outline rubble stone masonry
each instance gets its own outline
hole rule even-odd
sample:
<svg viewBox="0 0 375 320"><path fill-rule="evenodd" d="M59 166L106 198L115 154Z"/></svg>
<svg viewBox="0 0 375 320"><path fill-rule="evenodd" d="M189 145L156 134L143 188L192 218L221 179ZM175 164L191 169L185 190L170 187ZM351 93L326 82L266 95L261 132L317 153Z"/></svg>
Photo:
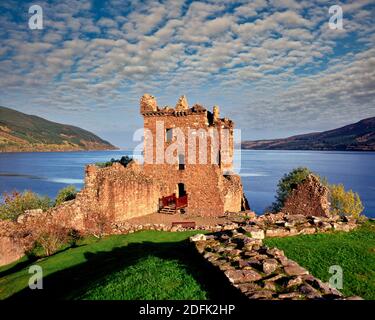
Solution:
<svg viewBox="0 0 375 320"><path fill-rule="evenodd" d="M327 187L320 183L319 178L311 174L310 174L305 181L300 184L293 190L291 194L286 200L283 207L282 211L288 214L299 214L307 216L311 216L312 215L317 216L328 217L330 214L329 191Z"/></svg>

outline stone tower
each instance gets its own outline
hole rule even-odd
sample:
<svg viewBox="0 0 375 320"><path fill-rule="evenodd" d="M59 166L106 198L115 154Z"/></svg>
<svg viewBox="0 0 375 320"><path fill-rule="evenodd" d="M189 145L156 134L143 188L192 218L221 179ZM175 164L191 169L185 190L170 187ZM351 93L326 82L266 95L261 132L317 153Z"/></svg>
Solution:
<svg viewBox="0 0 375 320"><path fill-rule="evenodd" d="M183 197L188 199L186 210L189 214L211 216L221 215L225 212L237 212L243 209L244 195L240 177L232 172L233 164L233 133L234 123L228 119L219 117L219 109L215 106L212 113L198 103L189 108L185 95L180 97L175 107L169 107L159 108L154 97L147 94L141 98L140 109L144 119L145 138L144 149L145 161L143 165L143 170L145 174L164 184L162 198L175 196L177 199Z"/></svg>

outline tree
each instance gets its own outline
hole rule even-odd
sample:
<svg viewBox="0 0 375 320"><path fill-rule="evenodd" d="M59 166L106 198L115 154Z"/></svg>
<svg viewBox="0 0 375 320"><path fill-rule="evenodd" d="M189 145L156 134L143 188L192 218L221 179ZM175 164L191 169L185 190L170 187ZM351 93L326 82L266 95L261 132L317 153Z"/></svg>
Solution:
<svg viewBox="0 0 375 320"><path fill-rule="evenodd" d="M69 231L65 228L55 223L50 223L48 224L40 225L33 233L35 243L40 245L43 249L46 256L50 256L54 253L65 244L67 244L69 239L68 233Z"/></svg>
<svg viewBox="0 0 375 320"><path fill-rule="evenodd" d="M127 156L122 156L119 162L125 167L133 160L131 157Z"/></svg>
<svg viewBox="0 0 375 320"><path fill-rule="evenodd" d="M22 193L15 191L11 193L3 193L4 204L0 204L0 219L7 220L11 220L15 221L20 215L24 214L25 210L41 209L44 211L52 206L52 202L50 198L45 196L40 196L30 191L26 191Z"/></svg>
<svg viewBox="0 0 375 320"><path fill-rule="evenodd" d="M68 240L69 247L73 248L77 247L77 242L83 238L81 232L75 229L71 229L68 233L69 241Z"/></svg>
<svg viewBox="0 0 375 320"><path fill-rule="evenodd" d="M71 185L60 190L57 195L55 202L55 206L57 206L63 203L64 202L72 200L76 198L77 191L75 186Z"/></svg>
<svg viewBox="0 0 375 320"><path fill-rule="evenodd" d="M106 162L99 162L95 163L95 165L101 168L104 168L112 166L114 163L118 163L122 164L125 168L133 159L132 158L126 155L127 156L123 156L119 159L111 158L111 160Z"/></svg>
<svg viewBox="0 0 375 320"><path fill-rule="evenodd" d="M351 216L358 219L364 208L360 199L359 195L351 190L347 191L346 192L343 183L338 185L330 185L330 194L331 210L332 214L336 214L348 216Z"/></svg>
<svg viewBox="0 0 375 320"><path fill-rule="evenodd" d="M43 256L49 256L56 252L63 246L69 244L71 229L64 227L61 221L54 220L52 216L47 213L45 213L32 217L19 227L24 231L23 242L24 240L24 246L27 250L29 255L38 256L40 255L39 249L43 249Z"/></svg>
<svg viewBox="0 0 375 320"><path fill-rule="evenodd" d="M302 167L298 167L283 176L278 183L276 194L276 201L272 205L271 210L275 212L280 211L284 205L284 203L287 198L291 193L300 183L304 182L307 178L312 172L308 168Z"/></svg>

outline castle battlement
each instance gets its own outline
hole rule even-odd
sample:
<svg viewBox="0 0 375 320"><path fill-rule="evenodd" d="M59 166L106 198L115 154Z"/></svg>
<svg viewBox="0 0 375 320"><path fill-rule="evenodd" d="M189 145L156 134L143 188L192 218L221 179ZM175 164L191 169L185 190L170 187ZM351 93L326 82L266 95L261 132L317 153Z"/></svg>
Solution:
<svg viewBox="0 0 375 320"><path fill-rule="evenodd" d="M160 107L158 105L155 97L149 94L144 94L140 101L140 112L143 117L162 117L166 116L175 117L181 117L193 115L201 115L207 118L207 126L220 126L224 128L233 128L234 126L233 121L227 118L219 118L220 111L218 106L214 106L212 113L200 104L195 104L190 108L188 104L186 96L182 95L179 99L175 107L168 106Z"/></svg>

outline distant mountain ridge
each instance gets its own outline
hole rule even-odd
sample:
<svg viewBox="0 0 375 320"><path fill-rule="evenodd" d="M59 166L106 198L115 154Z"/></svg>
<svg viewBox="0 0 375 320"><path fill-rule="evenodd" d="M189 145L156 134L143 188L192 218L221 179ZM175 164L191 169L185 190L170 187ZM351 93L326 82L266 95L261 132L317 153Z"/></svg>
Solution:
<svg viewBox="0 0 375 320"><path fill-rule="evenodd" d="M53 122L37 116L27 114L8 108L0 106L0 152L20 152L25 151L29 152L38 151L68 151L91 150L112 150L117 149L116 147L92 133L78 127Z"/></svg>
<svg viewBox="0 0 375 320"><path fill-rule="evenodd" d="M241 144L243 149L270 150L319 150L356 151L375 151L375 117L360 120L359 122L328 131L298 135L286 138L251 141L245 141Z"/></svg>

